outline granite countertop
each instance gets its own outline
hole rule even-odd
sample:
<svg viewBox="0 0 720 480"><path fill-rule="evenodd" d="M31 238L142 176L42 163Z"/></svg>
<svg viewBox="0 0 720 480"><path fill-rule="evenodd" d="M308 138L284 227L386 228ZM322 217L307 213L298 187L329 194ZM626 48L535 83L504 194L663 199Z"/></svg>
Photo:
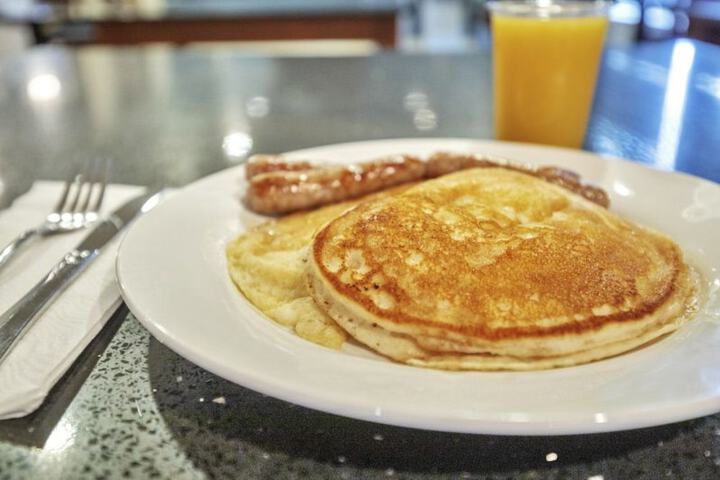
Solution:
<svg viewBox="0 0 720 480"><path fill-rule="evenodd" d="M52 393L43 407L27 418L0 422L0 480L20 478L237 478L574 479L589 480L678 478L713 479L720 478L720 415L659 427L619 433L554 437L510 437L440 433L380 425L317 412L258 394L208 373L156 342L124 308L119 311ZM114 157L113 182L179 186L242 161L251 152L277 152L334 142L391 137L491 137L490 58L484 54L439 56L382 54L370 57L307 59L245 57L225 50L121 49L90 48L75 50L55 47L38 49L0 63L0 208L28 189L35 179L63 179L70 163L103 154ZM685 40L607 52L586 148L720 181L720 134L720 48Z"/></svg>

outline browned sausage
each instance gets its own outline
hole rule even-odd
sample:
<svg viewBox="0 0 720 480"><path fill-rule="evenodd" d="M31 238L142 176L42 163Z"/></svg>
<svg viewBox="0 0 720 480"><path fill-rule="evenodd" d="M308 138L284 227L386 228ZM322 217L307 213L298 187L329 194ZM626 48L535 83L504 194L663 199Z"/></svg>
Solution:
<svg viewBox="0 0 720 480"><path fill-rule="evenodd" d="M481 155L437 152L424 162L415 157L404 155L397 155L346 167L314 167L308 162L288 162L277 156L257 155L251 158L246 170L250 182L245 200L249 208L259 213L272 214L285 213L342 201L385 189L389 187L426 178L432 178L468 168L485 168L498 167L529 174L562 187L606 208L609 206L609 198L605 191L597 187L583 184L579 175L572 171L550 166L537 167L512 163L505 159Z"/></svg>
<svg viewBox="0 0 720 480"><path fill-rule="evenodd" d="M251 179L245 200L249 208L259 213L274 214L306 209L353 198L401 184L422 179L425 174L425 163L414 157L402 155L396 155L365 163L343 167L316 168L297 171L277 171L256 175Z"/></svg>

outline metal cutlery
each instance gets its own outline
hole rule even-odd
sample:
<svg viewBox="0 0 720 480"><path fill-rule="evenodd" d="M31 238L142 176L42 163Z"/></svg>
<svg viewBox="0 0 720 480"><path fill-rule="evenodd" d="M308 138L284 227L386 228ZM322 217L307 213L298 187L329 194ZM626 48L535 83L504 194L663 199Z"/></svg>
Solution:
<svg viewBox="0 0 720 480"><path fill-rule="evenodd" d="M17 252L32 239L76 231L89 225L97 219L99 210L103 202L107 180L109 161L104 158L88 164L79 172L66 181L61 194L54 209L50 212L43 223L22 233L0 251L0 271Z"/></svg>
<svg viewBox="0 0 720 480"><path fill-rule="evenodd" d="M6 312L0 315L0 363L4 359L15 343L32 323L41 315L52 301L71 284L74 279L88 266L106 244L135 218L153 207L158 203L161 193L154 192L144 194L134 198L116 210L106 218L97 222L90 233L80 242L78 246L63 257L38 284Z"/></svg>

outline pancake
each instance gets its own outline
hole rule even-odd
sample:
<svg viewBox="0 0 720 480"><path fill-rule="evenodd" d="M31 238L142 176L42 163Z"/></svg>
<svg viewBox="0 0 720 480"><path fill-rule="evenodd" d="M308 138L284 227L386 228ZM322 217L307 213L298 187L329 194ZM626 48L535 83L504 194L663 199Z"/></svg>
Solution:
<svg viewBox="0 0 720 480"><path fill-rule="evenodd" d="M307 289L306 282L306 258L307 250L316 231L326 223L363 201L382 198L404 190L409 186L402 186L362 198L328 206L311 211L301 212L264 223L235 238L226 246L226 255L230 277L245 297L267 316L278 323L291 329L299 336L315 343L331 348L340 348L347 338L346 332L316 306Z"/></svg>
<svg viewBox="0 0 720 480"><path fill-rule="evenodd" d="M524 370L575 365L624 353L672 331L689 318L694 306L695 282L678 246L664 235L636 225L568 191L525 174L497 168L462 171L419 184L399 194L362 203L326 224L313 238L308 259L308 286L315 303L359 342L392 359L414 365L455 370Z"/></svg>

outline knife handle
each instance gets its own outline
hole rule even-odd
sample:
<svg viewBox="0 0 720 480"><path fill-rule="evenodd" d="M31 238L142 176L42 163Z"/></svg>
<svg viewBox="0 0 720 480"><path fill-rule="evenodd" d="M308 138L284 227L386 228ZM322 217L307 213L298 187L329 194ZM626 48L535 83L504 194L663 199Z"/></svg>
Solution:
<svg viewBox="0 0 720 480"><path fill-rule="evenodd" d="M99 250L74 250L64 256L62 260L36 285L23 297L8 310L0 316L0 363L4 360L14 344L57 296L67 288L75 277L81 273L99 252Z"/></svg>

